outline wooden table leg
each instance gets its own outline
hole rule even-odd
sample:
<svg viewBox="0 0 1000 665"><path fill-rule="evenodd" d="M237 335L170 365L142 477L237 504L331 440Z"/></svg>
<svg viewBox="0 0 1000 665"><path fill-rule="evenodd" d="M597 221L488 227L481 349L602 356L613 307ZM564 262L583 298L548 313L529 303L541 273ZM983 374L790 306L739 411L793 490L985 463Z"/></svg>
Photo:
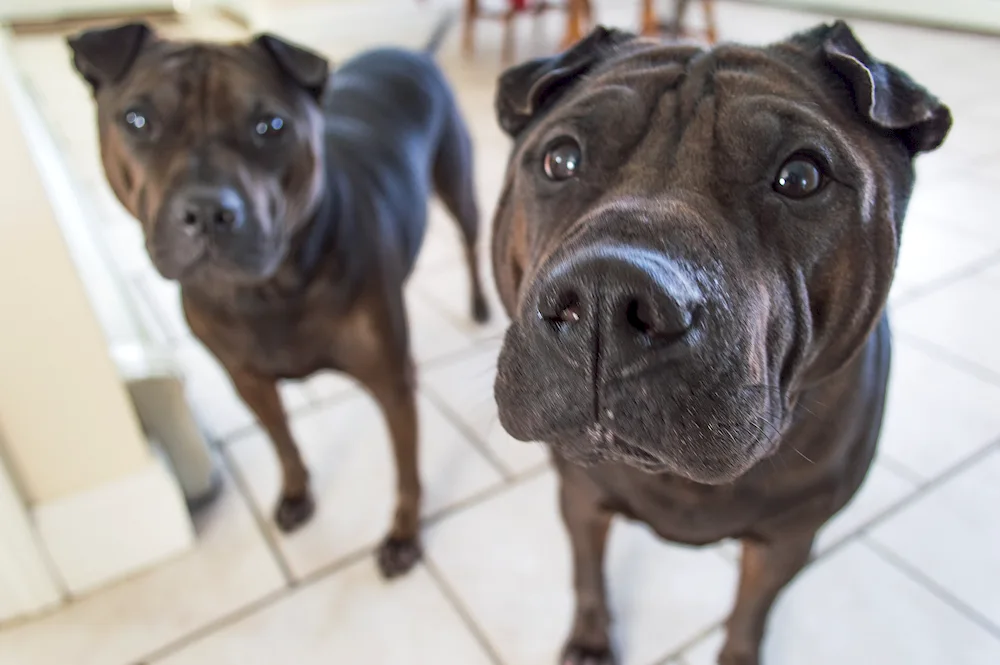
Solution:
<svg viewBox="0 0 1000 665"><path fill-rule="evenodd" d="M474 40L475 24L479 16L479 5L478 0L467 0L465 11L463 37L463 49L466 56L471 56L474 51Z"/></svg>

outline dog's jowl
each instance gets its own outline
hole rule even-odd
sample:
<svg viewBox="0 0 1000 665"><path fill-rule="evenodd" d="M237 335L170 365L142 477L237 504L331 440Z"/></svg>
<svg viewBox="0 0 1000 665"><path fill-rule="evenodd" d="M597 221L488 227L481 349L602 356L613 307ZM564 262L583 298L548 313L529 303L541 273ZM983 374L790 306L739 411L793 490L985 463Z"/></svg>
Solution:
<svg viewBox="0 0 1000 665"><path fill-rule="evenodd" d="M473 315L481 321L488 316L479 284L475 250L478 224L470 141L446 81L431 57L445 27L439 28L425 53L388 49L367 52L344 64L331 78L325 58L269 34L238 45L165 40L140 23L82 33L70 40L75 65L94 90L104 171L117 197L142 225L150 258L162 276L180 282L185 315L195 335L214 353L230 375L237 390L270 435L281 463L284 484L275 516L279 528L290 531L307 520L314 510L306 470L292 437L276 388L277 380L303 378L323 368L345 371L365 386L381 406L391 435L398 479L398 504L393 524L379 552L380 569L389 577L407 571L420 556L418 525L420 508L414 380L402 286L414 263L425 228L428 196L435 190L461 227L473 293Z"/></svg>
<svg viewBox="0 0 1000 665"><path fill-rule="evenodd" d="M741 577L720 664L756 665L769 609L780 591L807 562L816 530L853 497L871 465L881 425L891 345L884 307L895 267L906 206L914 183L913 158L942 144L952 121L948 109L900 70L871 56L843 23L815 28L763 49L726 45L710 50L659 43L602 28L563 55L532 61L507 71L500 81L496 108L501 125L515 140L494 229L493 258L502 299L513 320L502 347L495 390L502 424L517 439L546 441L553 451L561 482L561 508L573 551L576 610L563 661L566 665L602 665L613 661L602 561L610 519L616 514L643 521L665 539L699 546L732 537L743 541Z"/></svg>

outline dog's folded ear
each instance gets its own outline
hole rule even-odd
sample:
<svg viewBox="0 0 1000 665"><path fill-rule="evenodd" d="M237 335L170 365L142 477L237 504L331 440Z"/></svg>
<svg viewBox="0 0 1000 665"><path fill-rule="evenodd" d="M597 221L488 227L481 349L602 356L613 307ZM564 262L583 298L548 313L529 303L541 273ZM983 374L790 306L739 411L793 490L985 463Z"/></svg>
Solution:
<svg viewBox="0 0 1000 665"><path fill-rule="evenodd" d="M585 38L563 53L551 57L537 58L511 68L504 72L499 81L495 102L496 112L500 126L508 135L515 137L528 125L537 113L550 105L578 79L594 67L617 46L633 39L634 35L621 31L598 27Z"/></svg>
<svg viewBox="0 0 1000 665"><path fill-rule="evenodd" d="M876 126L896 134L913 154L934 150L942 144L952 124L951 110L897 67L879 61L869 54L844 21L838 21L831 26L823 26L810 34L822 37L821 48L829 65L835 69L850 86L857 110Z"/></svg>
<svg viewBox="0 0 1000 665"><path fill-rule="evenodd" d="M273 35L265 33L255 37L254 42L262 48L271 56L282 71L290 77L296 83L317 99L321 98L328 83L330 68L328 60L323 56Z"/></svg>
<svg viewBox="0 0 1000 665"><path fill-rule="evenodd" d="M89 30L67 38L67 42L73 54L73 63L75 67L96 92L101 86L119 81L127 74L144 45L154 34L146 23L129 23L113 27Z"/></svg>

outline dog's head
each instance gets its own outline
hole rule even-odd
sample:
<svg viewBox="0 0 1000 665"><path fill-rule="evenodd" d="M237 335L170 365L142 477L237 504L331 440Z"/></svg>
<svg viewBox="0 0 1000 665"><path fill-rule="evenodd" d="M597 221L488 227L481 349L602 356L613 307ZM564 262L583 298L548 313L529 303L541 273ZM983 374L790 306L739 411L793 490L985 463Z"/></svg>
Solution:
<svg viewBox="0 0 1000 665"><path fill-rule="evenodd" d="M705 483L729 483L774 451L802 390L831 377L856 355L881 317L895 267L903 217L913 182L912 157L940 146L952 122L948 109L901 71L872 57L842 22L761 49L727 45L709 51L649 41L601 28L566 53L517 66L503 74L496 101L500 124L515 140L494 225L493 257L499 290L513 321L503 344L495 389L502 425L517 439L545 441L576 462L618 461L652 471L674 473Z"/></svg>
<svg viewBox="0 0 1000 665"><path fill-rule="evenodd" d="M85 32L69 39L75 67L92 88L96 99L101 151L106 176L119 200L143 225L148 251L157 269L167 278L185 281L220 279L250 284L272 275L287 254L290 239L315 211L323 192L322 120L318 102L328 79L328 63L324 58L270 35L261 35L247 43L221 44L170 41L159 37L144 24L131 24Z"/></svg>

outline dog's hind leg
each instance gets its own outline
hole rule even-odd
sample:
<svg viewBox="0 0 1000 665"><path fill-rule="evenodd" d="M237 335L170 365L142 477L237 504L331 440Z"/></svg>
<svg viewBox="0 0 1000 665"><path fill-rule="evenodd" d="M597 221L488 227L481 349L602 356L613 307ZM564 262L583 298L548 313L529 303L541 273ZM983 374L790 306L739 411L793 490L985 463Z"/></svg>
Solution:
<svg viewBox="0 0 1000 665"><path fill-rule="evenodd" d="M256 416L269 435L275 448L283 473L282 491L273 516L277 525L283 532L290 532L307 522L314 512L314 502L308 486L308 474L288 427L287 420L274 379L243 370L229 369L230 376L238 393Z"/></svg>
<svg viewBox="0 0 1000 665"><path fill-rule="evenodd" d="M421 486L419 476L418 451L418 420L416 404L416 380L415 369L409 353L407 324L400 284L394 289L386 289L383 298L372 298L358 307L353 323L343 334L341 350L346 351L341 368L360 382L379 404L388 427L396 468L397 506L390 531L378 549L377 559L380 570L385 578L397 577L409 571L421 559L420 527Z"/></svg>
<svg viewBox="0 0 1000 665"><path fill-rule="evenodd" d="M466 128L457 111L453 111L445 124L435 158L433 173L435 189L439 197L460 227L471 286L471 309L474 320L482 323L489 319L489 309L482 289L477 248L479 228L479 212L475 188L472 144Z"/></svg>

